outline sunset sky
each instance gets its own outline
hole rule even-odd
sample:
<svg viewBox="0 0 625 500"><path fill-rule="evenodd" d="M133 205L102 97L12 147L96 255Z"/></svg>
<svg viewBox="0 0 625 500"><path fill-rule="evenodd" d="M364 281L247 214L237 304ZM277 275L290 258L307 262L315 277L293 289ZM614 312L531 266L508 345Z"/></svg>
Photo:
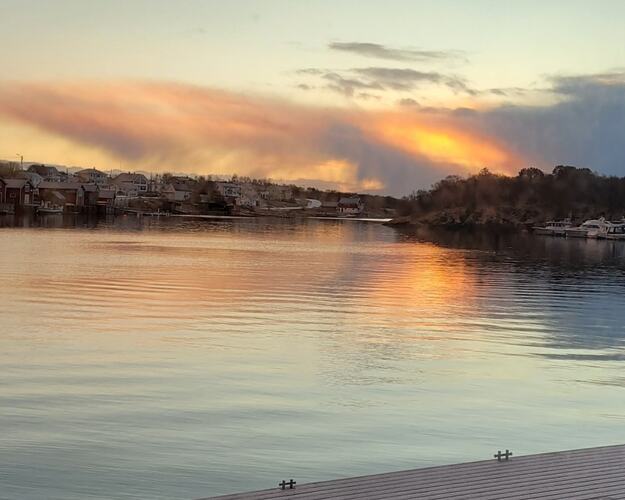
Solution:
<svg viewBox="0 0 625 500"><path fill-rule="evenodd" d="M0 158L52 163L112 169L248 175L334 188L403 195L449 174L464 174L484 168L511 173L531 164L548 170L558 163L585 166L604 173L625 175L625 62L623 58L625 3L618 1L429 1L343 1L75 0L0 0L0 61Z"/></svg>

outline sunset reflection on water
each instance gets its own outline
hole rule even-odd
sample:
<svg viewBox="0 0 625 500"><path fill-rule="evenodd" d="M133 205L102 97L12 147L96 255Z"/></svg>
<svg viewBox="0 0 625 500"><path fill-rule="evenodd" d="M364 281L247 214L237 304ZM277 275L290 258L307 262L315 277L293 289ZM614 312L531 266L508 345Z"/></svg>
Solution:
<svg viewBox="0 0 625 500"><path fill-rule="evenodd" d="M0 426L6 432L0 448L8 498L188 498L272 486L276 477L291 476L307 481L483 458L499 447L525 453L623 442L623 322L625 255L619 242L566 241L515 235L414 234L375 224L350 221L287 221L247 220L195 221L121 219L78 227L8 227L0 228L1 321L0 354L3 370L0 393Z"/></svg>

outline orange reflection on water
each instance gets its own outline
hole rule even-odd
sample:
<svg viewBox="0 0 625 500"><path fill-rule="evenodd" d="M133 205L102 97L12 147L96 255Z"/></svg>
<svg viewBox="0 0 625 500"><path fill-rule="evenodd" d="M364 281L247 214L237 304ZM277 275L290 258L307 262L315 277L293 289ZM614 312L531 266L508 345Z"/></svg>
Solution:
<svg viewBox="0 0 625 500"><path fill-rule="evenodd" d="M372 273L366 286L367 294L366 300L375 305L370 314L360 314L355 319L365 331L373 324L374 335L366 337L366 342L385 343L395 343L400 340L434 340L447 339L464 329L462 319L470 313L475 314L478 307L479 287L475 273L469 267L462 252L446 249L428 244L412 246L398 244L393 246L379 272ZM388 335L388 330L380 328L392 327L393 335Z"/></svg>

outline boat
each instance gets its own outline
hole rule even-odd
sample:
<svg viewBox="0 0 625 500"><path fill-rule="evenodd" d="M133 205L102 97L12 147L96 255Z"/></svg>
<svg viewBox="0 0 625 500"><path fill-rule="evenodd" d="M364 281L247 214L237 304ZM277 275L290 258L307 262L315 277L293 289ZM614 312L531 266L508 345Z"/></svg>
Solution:
<svg viewBox="0 0 625 500"><path fill-rule="evenodd" d="M532 229L535 234L543 235L556 236L565 236L567 228L572 227L571 220L567 218L561 221L548 221L545 226L534 226Z"/></svg>
<svg viewBox="0 0 625 500"><path fill-rule="evenodd" d="M42 215L55 214L59 214L63 213L63 207L56 205L42 205L37 208L37 213Z"/></svg>
<svg viewBox="0 0 625 500"><path fill-rule="evenodd" d="M615 240L625 240L625 223L610 223L600 235L599 237L604 239Z"/></svg>
<svg viewBox="0 0 625 500"><path fill-rule="evenodd" d="M606 220L602 217L599 219L591 219L576 227L570 227L565 229L565 233L567 237L597 238L602 237L602 234L606 233L608 227L613 224Z"/></svg>

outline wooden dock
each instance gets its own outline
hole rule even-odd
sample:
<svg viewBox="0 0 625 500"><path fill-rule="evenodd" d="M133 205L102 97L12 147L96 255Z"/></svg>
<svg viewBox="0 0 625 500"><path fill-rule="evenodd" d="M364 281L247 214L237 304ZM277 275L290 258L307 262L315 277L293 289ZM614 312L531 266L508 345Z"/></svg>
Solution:
<svg viewBox="0 0 625 500"><path fill-rule="evenodd" d="M482 500L540 500L608 500L625 499L625 445L610 446L522 456L515 456L499 461L495 458L488 460L358 477L295 485L294 489L282 489L276 485L281 478L275 478L276 488L259 491L211 498L223 500L265 500L291 498L298 500L344 499L349 500L398 499L441 500L465 499Z"/></svg>

